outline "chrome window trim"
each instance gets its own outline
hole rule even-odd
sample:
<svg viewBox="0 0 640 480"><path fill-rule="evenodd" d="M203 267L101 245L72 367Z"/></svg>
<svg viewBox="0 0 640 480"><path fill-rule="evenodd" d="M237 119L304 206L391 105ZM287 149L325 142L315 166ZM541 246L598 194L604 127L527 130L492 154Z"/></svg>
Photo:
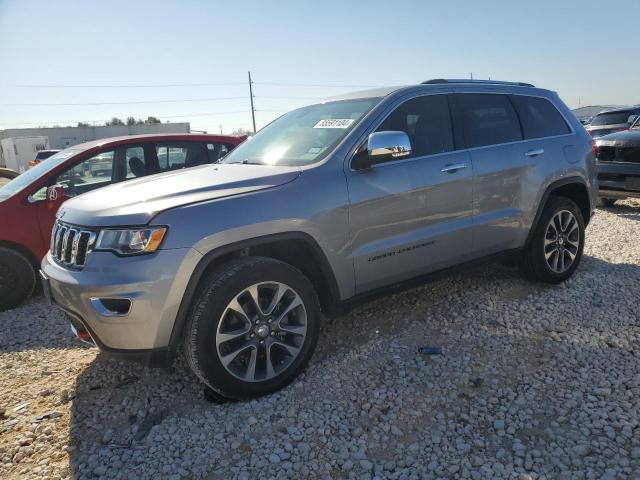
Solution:
<svg viewBox="0 0 640 480"><path fill-rule="evenodd" d="M472 152L476 150L504 146L519 144L530 142L574 136L577 132L576 131L563 113L553 102L543 95L536 95L529 93L515 93L508 91L492 91L469 89L443 89L437 91L429 92L422 90L404 95L393 102L386 108L384 113L369 126L366 131L355 144L356 146L349 155L347 159L349 170L353 172L360 172L352 167L353 158L360 147L369 134L373 132L402 104L418 97L434 95L465 94L478 94L515 95L526 96L543 99L549 102L556 109L570 129L569 133L532 139L523 139L514 141L467 148L455 149L449 152L444 152L406 159L400 160L391 160L373 165L369 168L377 168L393 164L397 164L404 163L415 160L424 159L456 152ZM521 88L531 88L529 87L518 87ZM514 106L514 111L518 114ZM455 139L455 130L453 133Z"/></svg>

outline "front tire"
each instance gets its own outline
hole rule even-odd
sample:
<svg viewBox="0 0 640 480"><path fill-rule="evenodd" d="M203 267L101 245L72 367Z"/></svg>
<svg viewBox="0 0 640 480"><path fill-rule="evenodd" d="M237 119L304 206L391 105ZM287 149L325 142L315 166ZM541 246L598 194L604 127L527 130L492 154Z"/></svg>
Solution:
<svg viewBox="0 0 640 480"><path fill-rule="evenodd" d="M570 199L563 197L552 197L547 201L532 238L527 247L521 263L521 268L524 274L531 280L554 284L562 282L572 276L580 262L584 248L585 228L583 217L579 207Z"/></svg>
<svg viewBox="0 0 640 480"><path fill-rule="evenodd" d="M0 311L8 310L19 305L33 293L36 283L36 273L30 261L22 254L14 250L0 247Z"/></svg>
<svg viewBox="0 0 640 480"><path fill-rule="evenodd" d="M205 278L190 312L184 338L185 354L194 373L209 387L222 396L233 399L247 399L267 394L282 388L294 380L307 364L317 344L320 314L318 298L311 283L299 270L284 262L262 257L249 257L224 264Z"/></svg>

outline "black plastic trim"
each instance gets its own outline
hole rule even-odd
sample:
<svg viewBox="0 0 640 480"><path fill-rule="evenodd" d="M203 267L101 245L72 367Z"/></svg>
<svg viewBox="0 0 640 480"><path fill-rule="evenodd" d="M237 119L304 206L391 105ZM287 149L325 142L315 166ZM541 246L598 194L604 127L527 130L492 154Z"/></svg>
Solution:
<svg viewBox="0 0 640 480"><path fill-rule="evenodd" d="M510 265L517 264L522 255L523 249L518 249L507 250L472 260L456 265L451 266L429 273L416 276L406 280L371 290L361 293L342 302L339 306L337 313L341 315L346 313L358 306L371 300L402 292L407 290L413 288L433 282L454 274L466 271L481 265L489 263L502 263Z"/></svg>
<svg viewBox="0 0 640 480"><path fill-rule="evenodd" d="M88 331L92 339L100 350L107 355L125 360L142 364L146 366L158 368L167 368L171 366L175 357L175 351L172 355L169 347L163 347L151 349L116 349L106 346L90 327L84 319L75 312L63 307L52 298L52 304L69 316L72 323L81 324L84 329Z"/></svg>
<svg viewBox="0 0 640 480"><path fill-rule="evenodd" d="M525 246L528 246L534 234L543 211L549 196L551 196L554 190L567 185L576 184L583 186L589 195L589 191L585 182L581 177L576 176L572 176L552 182L545 191L538 206L538 209L535 216L528 234ZM585 226L590 222L590 215L589 218L584 218ZM590 207L591 209L591 202Z"/></svg>

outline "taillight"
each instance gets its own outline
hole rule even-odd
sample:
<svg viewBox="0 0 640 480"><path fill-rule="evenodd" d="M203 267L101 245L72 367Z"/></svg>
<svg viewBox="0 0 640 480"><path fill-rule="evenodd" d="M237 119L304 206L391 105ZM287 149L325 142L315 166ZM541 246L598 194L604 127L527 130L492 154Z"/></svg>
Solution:
<svg viewBox="0 0 640 480"><path fill-rule="evenodd" d="M591 130L587 130L587 133L591 136L593 135L593 131Z"/></svg>
<svg viewBox="0 0 640 480"><path fill-rule="evenodd" d="M28 164L30 168L36 166L39 162L40 161L33 159L35 160L30 160L28 163Z"/></svg>
<svg viewBox="0 0 640 480"><path fill-rule="evenodd" d="M598 148L594 139L593 141L592 139L591 144L591 149L594 156L595 157L597 157L598 153Z"/></svg>

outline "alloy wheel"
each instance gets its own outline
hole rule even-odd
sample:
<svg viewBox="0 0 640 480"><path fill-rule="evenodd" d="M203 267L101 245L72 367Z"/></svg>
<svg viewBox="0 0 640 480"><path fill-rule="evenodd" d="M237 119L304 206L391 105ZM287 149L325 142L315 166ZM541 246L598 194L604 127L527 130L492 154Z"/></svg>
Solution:
<svg viewBox="0 0 640 480"><path fill-rule="evenodd" d="M544 242L544 253L547 264L552 271L556 273L561 274L570 269L574 262L579 250L580 244L580 231L578 222L573 213L567 210L559 210L551 219L547 226Z"/></svg>
<svg viewBox="0 0 640 480"><path fill-rule="evenodd" d="M301 297L294 289L284 283L267 281L255 284L245 289L233 298L224 310L217 327L215 341L218 358L227 371L235 377L246 382L262 382L272 379L288 368L300 354L307 332L307 313Z"/></svg>

